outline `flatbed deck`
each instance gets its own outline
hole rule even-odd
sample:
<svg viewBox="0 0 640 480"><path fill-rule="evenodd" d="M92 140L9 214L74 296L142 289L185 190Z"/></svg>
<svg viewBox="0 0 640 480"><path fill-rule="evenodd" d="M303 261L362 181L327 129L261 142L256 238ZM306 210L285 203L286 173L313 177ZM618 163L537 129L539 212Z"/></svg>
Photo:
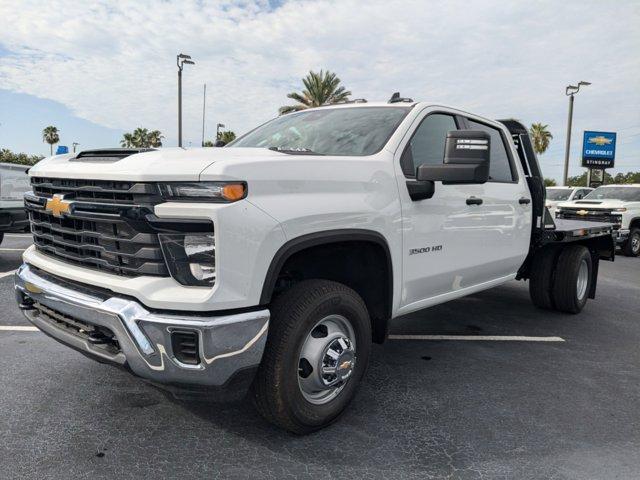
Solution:
<svg viewBox="0 0 640 480"><path fill-rule="evenodd" d="M546 232L554 232L556 235L556 241L571 241L571 239L609 235L612 233L614 225L610 223L595 222L578 220L554 219L555 228L546 228Z"/></svg>

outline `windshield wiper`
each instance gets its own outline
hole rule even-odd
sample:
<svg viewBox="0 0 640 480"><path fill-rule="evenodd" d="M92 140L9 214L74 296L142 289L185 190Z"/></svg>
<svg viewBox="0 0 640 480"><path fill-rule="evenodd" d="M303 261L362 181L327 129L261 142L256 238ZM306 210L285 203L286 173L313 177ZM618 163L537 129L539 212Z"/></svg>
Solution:
<svg viewBox="0 0 640 480"><path fill-rule="evenodd" d="M322 155L324 154L317 153L307 148L295 148L273 147L269 147L269 151L270 150L282 153L294 155Z"/></svg>

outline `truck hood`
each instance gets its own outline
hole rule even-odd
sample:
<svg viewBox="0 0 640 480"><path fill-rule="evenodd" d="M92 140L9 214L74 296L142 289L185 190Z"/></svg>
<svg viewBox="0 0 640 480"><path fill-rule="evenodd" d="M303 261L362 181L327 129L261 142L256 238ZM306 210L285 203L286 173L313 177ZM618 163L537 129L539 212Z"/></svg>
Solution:
<svg viewBox="0 0 640 480"><path fill-rule="evenodd" d="M570 208L580 208L593 210L600 209L612 209L625 207L626 203L624 201L612 199L596 200L582 199L584 200L579 200L567 202L561 202L557 204L557 208L561 208L565 207Z"/></svg>
<svg viewBox="0 0 640 480"><path fill-rule="evenodd" d="M209 166L216 162L225 160L254 159L284 154L272 152L263 148L199 148L195 149L173 148L164 148L156 150L138 153L119 159L107 160L76 158L75 154L58 155L44 159L29 170L29 175L43 177L70 178L140 181L196 181L200 179L201 172Z"/></svg>

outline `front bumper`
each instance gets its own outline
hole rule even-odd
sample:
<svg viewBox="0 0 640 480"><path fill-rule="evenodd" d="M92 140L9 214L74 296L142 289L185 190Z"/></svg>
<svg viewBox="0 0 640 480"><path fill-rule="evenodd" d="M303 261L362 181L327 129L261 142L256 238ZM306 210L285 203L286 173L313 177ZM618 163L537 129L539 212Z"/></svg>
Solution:
<svg viewBox="0 0 640 480"><path fill-rule="evenodd" d="M626 242L629 236L630 232L630 230L624 229L613 230L613 235L614 239L618 245L622 244Z"/></svg>
<svg viewBox="0 0 640 480"><path fill-rule="evenodd" d="M14 276L17 300L27 319L46 334L94 359L126 368L136 375L155 383L182 386L222 387L230 383L238 373L252 370L260 363L266 340L270 314L266 309L228 315L191 314L176 312L150 311L132 298L114 296L111 292L73 283L51 275L28 264L23 264ZM185 331L194 332L198 341L198 364L186 364L177 359L173 349L172 334ZM107 343L95 343L94 327L103 332L112 332L114 341Z"/></svg>

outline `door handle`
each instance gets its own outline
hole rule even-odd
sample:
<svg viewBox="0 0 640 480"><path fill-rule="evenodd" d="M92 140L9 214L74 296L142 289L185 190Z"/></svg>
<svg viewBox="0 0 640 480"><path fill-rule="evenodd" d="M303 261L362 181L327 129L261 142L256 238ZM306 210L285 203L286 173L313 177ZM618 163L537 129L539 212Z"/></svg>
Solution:
<svg viewBox="0 0 640 480"><path fill-rule="evenodd" d="M531 199L524 197L523 197L519 199L519 204L525 205L530 203L531 201Z"/></svg>
<svg viewBox="0 0 640 480"><path fill-rule="evenodd" d="M466 199L466 204L469 205L481 205L483 202L484 201L480 198L474 197L473 196Z"/></svg>

